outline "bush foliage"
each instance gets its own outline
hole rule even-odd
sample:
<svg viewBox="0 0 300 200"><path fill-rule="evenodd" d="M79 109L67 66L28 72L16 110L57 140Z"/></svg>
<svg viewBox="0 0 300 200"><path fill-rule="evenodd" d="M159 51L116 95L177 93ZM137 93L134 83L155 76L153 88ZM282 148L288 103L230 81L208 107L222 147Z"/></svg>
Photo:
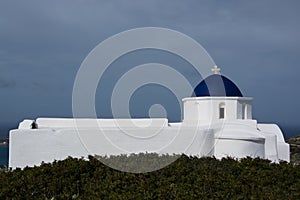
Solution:
<svg viewBox="0 0 300 200"><path fill-rule="evenodd" d="M268 160L247 158L237 161L233 159L229 158L218 160L214 158L204 158L188 157L184 155L171 164L164 168L153 172L143 173L128 173L115 170L108 167L94 157L90 156L89 160L69 158L63 161L56 161L50 164L43 163L40 167L11 170L4 172L0 172L0 199L212 199L300 199L300 166L289 163L283 162L279 164L272 163ZM127 166L131 167L136 164L131 160L152 158L152 162L157 162L159 156L155 154L141 154L127 157L101 158L106 160L113 159L119 159L118 162L127 162Z"/></svg>

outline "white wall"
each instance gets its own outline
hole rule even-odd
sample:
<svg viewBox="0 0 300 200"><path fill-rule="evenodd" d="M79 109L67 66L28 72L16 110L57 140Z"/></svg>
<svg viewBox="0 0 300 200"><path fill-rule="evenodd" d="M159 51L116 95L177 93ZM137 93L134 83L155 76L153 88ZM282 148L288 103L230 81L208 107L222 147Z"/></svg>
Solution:
<svg viewBox="0 0 300 200"><path fill-rule="evenodd" d="M250 99L246 98L248 99L238 99L237 102L237 119L252 119L252 99Z"/></svg>
<svg viewBox="0 0 300 200"><path fill-rule="evenodd" d="M10 131L9 166L13 168L20 167L39 165L42 161L47 162L51 162L55 160L62 160L69 156L76 157L86 157L89 155L116 155L144 152L155 152L159 154L184 154L198 156L213 156L214 133L201 127L197 128L186 127L170 124L169 126L163 127L143 127L139 128L125 127L110 127L101 129L91 127L71 128L63 127L57 128L49 127L45 127L38 129L19 129ZM51 125L57 126L57 122ZM58 121L54 119L52 122ZM37 120L41 122L42 120Z"/></svg>
<svg viewBox="0 0 300 200"><path fill-rule="evenodd" d="M257 126L260 131L264 134L272 134L276 136L276 140L277 142L276 146L278 154L278 159L281 160L290 161L290 149L289 144L285 143L285 142L282 131L280 129L276 124L258 124Z"/></svg>
<svg viewBox="0 0 300 200"><path fill-rule="evenodd" d="M190 121L200 121L200 124L206 124L220 121L219 116L219 109L221 104L225 104L225 118L220 120L229 120L244 119L242 108L244 103L246 107L246 114L244 114L247 117L245 119L252 119L252 108L251 104L252 102L252 98L240 97L194 97L190 98L183 98L184 110L184 117L183 121L187 123Z"/></svg>
<svg viewBox="0 0 300 200"><path fill-rule="evenodd" d="M9 146L9 167L13 167L12 168L29 166L40 165L42 161L47 162L51 162L55 160L61 160L66 158L69 156L75 157L79 157L87 155L87 152L81 144L80 139L75 135L77 134L50 130L52 129L39 129L23 130L19 129L10 131Z"/></svg>
<svg viewBox="0 0 300 200"><path fill-rule="evenodd" d="M195 97L183 99L184 111L184 116L183 123L168 123L168 119L62 119L40 118L36 120L39 129L30 129L31 121L26 120L20 123L19 129L10 131L9 164L11 168L39 165L42 161L47 162L51 162L55 160L61 160L69 156L76 157L85 157L89 155L114 155L144 152L155 152L161 154L180 154L184 153L188 155L199 156L215 156L219 158L226 156L230 156L238 158L247 156L267 158L274 161L283 160L289 161L289 145L285 143L282 132L278 126L274 124L257 124L256 120L252 120L252 99L243 97ZM219 106L224 103L225 105L225 119L219 119ZM243 116L243 105L247 106L246 112ZM245 115L247 119L243 119Z"/></svg>
<svg viewBox="0 0 300 200"><path fill-rule="evenodd" d="M215 153L214 153L216 158L220 159L220 158L229 156L235 158L241 158L249 156L252 157L258 157L263 158L265 157L264 152L264 143L256 142L258 141L244 140L223 139L216 139L215 142Z"/></svg>
<svg viewBox="0 0 300 200"><path fill-rule="evenodd" d="M135 119L88 119L80 118L76 119L72 118L38 118L36 121L37 125L38 123L38 128L75 128L73 127L82 128L97 128L101 127L104 128L125 127L167 127L168 125L168 119L164 118L153 118L149 119L145 118Z"/></svg>

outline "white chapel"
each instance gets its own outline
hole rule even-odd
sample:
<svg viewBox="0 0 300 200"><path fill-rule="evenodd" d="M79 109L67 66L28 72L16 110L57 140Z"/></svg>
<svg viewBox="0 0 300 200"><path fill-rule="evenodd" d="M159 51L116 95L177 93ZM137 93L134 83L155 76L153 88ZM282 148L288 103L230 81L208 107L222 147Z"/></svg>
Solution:
<svg viewBox="0 0 300 200"><path fill-rule="evenodd" d="M40 118L33 120L25 120L19 124L18 129L10 131L9 146L9 167L13 168L38 165L42 162L50 162L64 159L69 156L81 158L90 155L115 155L148 152L154 152L160 154L183 154L201 157L206 156L213 156L219 159L228 156L236 158L251 157L258 157L277 162L283 160L289 162L290 157L289 146L285 141L280 128L275 124L261 124L252 118L252 98L243 96L238 87L228 78L220 74L220 69L216 66L212 69L213 74L207 77L198 84L192 97L183 98L183 122L170 123L164 118L124 119L106 119Z"/></svg>

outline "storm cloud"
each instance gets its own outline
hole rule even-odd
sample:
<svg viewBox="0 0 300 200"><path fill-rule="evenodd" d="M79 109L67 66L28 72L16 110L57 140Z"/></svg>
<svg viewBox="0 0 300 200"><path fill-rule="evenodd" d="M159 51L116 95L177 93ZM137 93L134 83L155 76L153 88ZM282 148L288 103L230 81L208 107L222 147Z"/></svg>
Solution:
<svg viewBox="0 0 300 200"><path fill-rule="evenodd" d="M182 1L178 0L158 1L135 0L131 1L103 1L59 0L47 1L29 0L25 1L12 0L0 2L0 125L2 134L6 134L8 129L16 126L20 120L42 116L57 117L72 117L72 90L75 77L80 65L89 52L100 42L113 35L132 28L143 27L164 27L179 31L193 38L203 46L222 70L221 73L233 80L240 88L245 96L254 97L254 117L263 122L274 122L284 126L299 126L299 114L300 110L299 101L300 96L298 86L300 68L298 67L300 50L299 1L262 0L250 1L202 1L194 0ZM165 57L160 59L152 54L134 59L149 61L156 60L160 61L165 60L168 65L176 65L177 58ZM101 97L99 97L99 116L110 117L108 109L101 106ZM138 108L131 107L133 115L141 116L139 112L141 104ZM181 117L167 116L176 121ZM118 72L113 72L107 76L112 76ZM128 60L126 65L131 65ZM138 100L143 100L142 95Z"/></svg>

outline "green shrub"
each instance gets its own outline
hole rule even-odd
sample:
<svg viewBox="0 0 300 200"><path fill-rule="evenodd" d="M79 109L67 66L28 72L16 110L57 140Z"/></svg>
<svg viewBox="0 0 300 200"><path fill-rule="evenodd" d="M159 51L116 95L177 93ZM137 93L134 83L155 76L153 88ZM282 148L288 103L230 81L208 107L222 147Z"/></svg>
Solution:
<svg viewBox="0 0 300 200"><path fill-rule="evenodd" d="M50 164L43 163L41 166L29 168L12 170L4 172L0 172L0 199L212 199L210 198L220 199L300 199L300 166L284 162L278 164L272 163L268 160L247 158L237 161L231 158L226 158L219 160L212 158L204 158L188 157L183 155L171 164L164 168L153 172L143 173L128 173L115 170L108 167L97 159L107 162L124 162L129 169L136 166L137 162L150 160L149 165L154 165L160 157L156 154L138 154L140 155L122 156L117 156L109 158L102 157L98 159L90 155L89 160L69 158L63 161L56 161ZM163 156L166 160L175 158L171 156Z"/></svg>

